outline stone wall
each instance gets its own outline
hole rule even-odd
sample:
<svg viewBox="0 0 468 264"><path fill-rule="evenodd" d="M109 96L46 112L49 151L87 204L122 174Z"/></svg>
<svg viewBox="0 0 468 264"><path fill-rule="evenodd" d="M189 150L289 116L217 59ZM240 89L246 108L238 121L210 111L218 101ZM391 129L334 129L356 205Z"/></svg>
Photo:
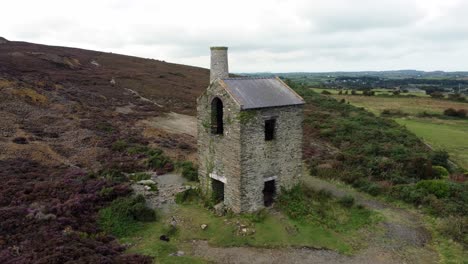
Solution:
<svg viewBox="0 0 468 264"><path fill-rule="evenodd" d="M224 203L235 212L241 212L240 189L240 180L241 176L240 161L240 149L241 145L240 134L240 124L238 119L238 115L240 108L224 89L220 86L219 82L214 82L197 101L197 117L199 166L199 175L201 188L205 195L211 196L211 184L210 173L220 176L225 177L227 182L224 187ZM216 97L220 98L223 103L223 111L224 131L223 135L215 135L211 134L211 102Z"/></svg>
<svg viewBox="0 0 468 264"><path fill-rule="evenodd" d="M249 212L258 210L264 207L263 194L264 182L266 178L275 177L276 189L278 194L282 187L289 188L298 183L302 174L302 140L303 106L291 106L240 111L240 107L221 85L220 82L213 82L198 100L197 105L198 114L197 118L199 166L199 175L201 187L204 194L210 196L212 192L210 174L225 178L226 182L224 186L224 202L226 206L235 212ZM223 135L211 135L211 102L216 96L223 101L223 111L224 131ZM275 130L275 139L271 141L265 141L265 120L276 119Z"/></svg>
<svg viewBox="0 0 468 264"><path fill-rule="evenodd" d="M303 106L289 106L287 107L267 108L256 110L251 110L243 111L243 118L241 122L241 168L242 179L241 184L243 187L241 191L242 211L254 211L263 208L263 198L264 178L275 177L276 189L278 194L282 187L289 188L298 183L302 174L302 140ZM275 133L275 139L271 141L265 141L265 132L264 128L265 120L276 118Z"/></svg>

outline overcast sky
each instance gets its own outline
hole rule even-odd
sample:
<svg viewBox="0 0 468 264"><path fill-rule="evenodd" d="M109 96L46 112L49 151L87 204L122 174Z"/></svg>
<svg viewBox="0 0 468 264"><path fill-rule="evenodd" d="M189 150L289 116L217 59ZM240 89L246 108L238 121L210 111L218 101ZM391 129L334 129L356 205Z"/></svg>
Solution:
<svg viewBox="0 0 468 264"><path fill-rule="evenodd" d="M246 72L339 71L414 69L425 70L468 70L468 0L327 0L267 1L247 0L216 1L196 0L78 0L74 1L60 0L22 0L8 1L1 2L0 35L10 40L17 40L54 45L69 46L138 56L203 67L209 67L209 46L229 46L230 72Z"/></svg>

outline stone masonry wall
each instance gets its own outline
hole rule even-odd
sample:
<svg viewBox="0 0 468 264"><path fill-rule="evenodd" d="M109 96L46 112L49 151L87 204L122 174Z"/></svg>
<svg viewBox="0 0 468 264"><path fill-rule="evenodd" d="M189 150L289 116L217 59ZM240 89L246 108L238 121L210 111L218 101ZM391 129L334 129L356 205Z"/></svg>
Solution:
<svg viewBox="0 0 468 264"><path fill-rule="evenodd" d="M224 187L224 203L235 212L241 212L240 189L240 180L241 176L240 161L240 149L241 145L240 134L240 124L238 119L239 107L236 103L219 84L219 82L213 82L208 88L202 96L198 98L197 107L198 150L199 158L199 175L201 187L204 194L210 196L212 191L211 180L208 174L213 173L217 175L226 177L227 181ZM223 115L224 131L223 135L211 135L211 102L216 97L220 98L223 103Z"/></svg>
<svg viewBox="0 0 468 264"><path fill-rule="evenodd" d="M217 79L220 79L229 78L228 61L227 47L212 47L210 48L211 52L211 60L210 65L211 63L210 72L210 82L212 82Z"/></svg>
<svg viewBox="0 0 468 264"><path fill-rule="evenodd" d="M241 127L241 167L242 171L241 192L241 198L242 202L241 206L243 211L255 211L264 207L263 202L263 198L264 178L276 176L275 180L277 193L279 193L282 187L289 188L299 183L302 172L302 140L303 106L289 106L287 107L268 108L256 110L248 110L242 112ZM265 141L264 121L272 118L276 119L275 134L275 139L271 141Z"/></svg>

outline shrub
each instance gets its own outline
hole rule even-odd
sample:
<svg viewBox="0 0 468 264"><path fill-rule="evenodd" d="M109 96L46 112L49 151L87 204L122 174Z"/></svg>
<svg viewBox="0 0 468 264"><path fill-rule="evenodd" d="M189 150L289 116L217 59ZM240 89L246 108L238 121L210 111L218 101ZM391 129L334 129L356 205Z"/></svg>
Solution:
<svg viewBox="0 0 468 264"><path fill-rule="evenodd" d="M421 204L426 194L421 190L413 187L415 186L413 185L397 185L392 187L391 192L390 192L393 197L403 200L403 201L415 204Z"/></svg>
<svg viewBox="0 0 468 264"><path fill-rule="evenodd" d="M368 193L374 196L375 196L379 195L382 191L380 186L368 180L366 180L362 179L357 181L352 185L356 188L360 190Z"/></svg>
<svg viewBox="0 0 468 264"><path fill-rule="evenodd" d="M112 195L113 191L113 187L105 187L100 190L99 195L104 198L110 197Z"/></svg>
<svg viewBox="0 0 468 264"><path fill-rule="evenodd" d="M175 195L175 202L178 204L185 204L192 203L198 201L199 201L200 195L199 189L191 188L184 191L180 192Z"/></svg>
<svg viewBox="0 0 468 264"><path fill-rule="evenodd" d="M325 201L329 200L333 197L332 193L328 190L324 189L321 189L317 192L312 191L314 190L309 189L308 190L306 193L306 195L309 197L313 197L311 196L315 195L316 199L320 201Z"/></svg>
<svg viewBox="0 0 468 264"><path fill-rule="evenodd" d="M121 152L127 149L128 145L128 143L124 140L118 140L114 142L111 147L112 150L115 151Z"/></svg>
<svg viewBox="0 0 468 264"><path fill-rule="evenodd" d="M100 210L98 214L98 222L101 228L108 233L121 237L132 233L139 229L140 225L138 221L154 221L156 217L155 212L145 206L145 199L142 195L134 197L122 197L115 200L107 207Z"/></svg>
<svg viewBox="0 0 468 264"><path fill-rule="evenodd" d="M123 172L119 170L114 168L115 169L107 169L100 172L100 174L102 177L111 181L119 182L123 182L127 179Z"/></svg>
<svg viewBox="0 0 468 264"><path fill-rule="evenodd" d="M127 153L132 154L145 154L151 150L148 146L145 146L137 144L138 145L131 146L127 148Z"/></svg>
<svg viewBox="0 0 468 264"><path fill-rule="evenodd" d="M185 162L180 162L176 164L176 167L181 170L181 173L183 177L190 181L198 181L198 169L192 162L188 161L183 161Z"/></svg>
<svg viewBox="0 0 468 264"><path fill-rule="evenodd" d="M370 90L365 90L363 93L364 96L374 96L375 94L375 92Z"/></svg>
<svg viewBox="0 0 468 264"><path fill-rule="evenodd" d="M456 110L452 108L447 108L449 109L444 110L444 115L448 116L457 117L458 115L457 111Z"/></svg>
<svg viewBox="0 0 468 264"><path fill-rule="evenodd" d="M292 188L288 190L282 189L280 194L277 200L277 203L280 209L284 211L287 215L293 219L301 219L309 213L310 209L310 205L306 202L305 197L303 190L300 185L297 185Z"/></svg>
<svg viewBox="0 0 468 264"><path fill-rule="evenodd" d="M398 109L384 109L381 113L382 116L406 116L409 114L407 114L402 111Z"/></svg>
<svg viewBox="0 0 468 264"><path fill-rule="evenodd" d="M130 210L131 215L136 219L134 220L146 222L153 221L156 219L155 211L149 208L143 203L140 202L133 205Z"/></svg>
<svg viewBox="0 0 468 264"><path fill-rule="evenodd" d="M139 173L135 173L128 175L128 178L133 181L137 182L143 180L147 180L151 179L151 175L147 173L143 172L137 172Z"/></svg>
<svg viewBox="0 0 468 264"><path fill-rule="evenodd" d="M445 198L449 196L450 192L450 187L448 182L444 180L421 180L423 181L419 181L416 185L416 189L417 188L421 190L426 194L432 194L436 196L438 198Z"/></svg>
<svg viewBox="0 0 468 264"><path fill-rule="evenodd" d="M433 171L433 177L436 178L448 178L449 174L448 170L444 167L440 166L434 166L432 167Z"/></svg>
<svg viewBox="0 0 468 264"><path fill-rule="evenodd" d="M433 98L444 98L444 95L440 92L434 92L429 95Z"/></svg>
<svg viewBox="0 0 468 264"><path fill-rule="evenodd" d="M457 116L461 118L466 118L467 114L467 111L464 109L459 109L457 112Z"/></svg>
<svg viewBox="0 0 468 264"><path fill-rule="evenodd" d="M449 94L448 97L449 100L457 101L461 101L462 102L466 101L465 97L462 95L458 93L454 93L456 94Z"/></svg>
<svg viewBox="0 0 468 264"><path fill-rule="evenodd" d="M325 90L324 89L321 93L321 94L326 95L331 95L331 93L329 91Z"/></svg>
<svg viewBox="0 0 468 264"><path fill-rule="evenodd" d="M440 166L444 166L442 167L448 168L448 162L449 154L445 151L440 151L440 150L432 153L431 157L431 161L433 165Z"/></svg>
<svg viewBox="0 0 468 264"><path fill-rule="evenodd" d="M147 162L148 167L155 169L160 169L164 168L167 164L171 164L171 159L166 156L165 156L161 150L157 149L153 149L147 152L148 157L149 155Z"/></svg>
<svg viewBox="0 0 468 264"><path fill-rule="evenodd" d="M355 202L355 198L349 195L346 195L342 197L338 200L338 203L344 207L349 208L353 206Z"/></svg>

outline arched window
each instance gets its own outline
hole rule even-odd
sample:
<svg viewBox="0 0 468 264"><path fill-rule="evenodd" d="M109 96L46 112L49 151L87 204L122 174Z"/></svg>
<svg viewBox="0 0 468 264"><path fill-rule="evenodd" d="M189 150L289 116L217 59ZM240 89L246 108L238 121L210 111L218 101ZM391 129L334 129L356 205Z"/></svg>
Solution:
<svg viewBox="0 0 468 264"><path fill-rule="evenodd" d="M223 104L221 100L217 97L215 97L212 102L211 105L211 130L212 134L223 134Z"/></svg>

